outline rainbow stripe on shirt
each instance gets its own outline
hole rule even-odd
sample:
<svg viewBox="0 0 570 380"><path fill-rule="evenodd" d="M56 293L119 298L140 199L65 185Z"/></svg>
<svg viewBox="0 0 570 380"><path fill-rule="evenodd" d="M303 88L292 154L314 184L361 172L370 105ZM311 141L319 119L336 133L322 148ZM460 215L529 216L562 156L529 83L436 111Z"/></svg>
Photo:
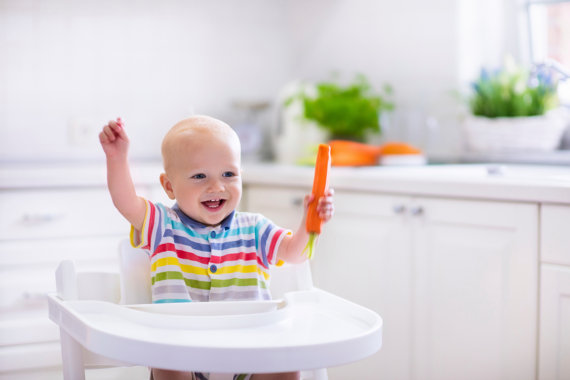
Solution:
<svg viewBox="0 0 570 380"><path fill-rule="evenodd" d="M131 242L134 247L144 249L149 253L151 262L152 298L154 303L171 302L240 300L264 300L272 298L269 291L270 266L276 264L276 254L283 237L290 232L275 225L262 215L253 213L233 212L219 226L213 227L206 226L188 217L175 204L172 208L146 201L147 208L142 230L137 232L131 229Z"/></svg>

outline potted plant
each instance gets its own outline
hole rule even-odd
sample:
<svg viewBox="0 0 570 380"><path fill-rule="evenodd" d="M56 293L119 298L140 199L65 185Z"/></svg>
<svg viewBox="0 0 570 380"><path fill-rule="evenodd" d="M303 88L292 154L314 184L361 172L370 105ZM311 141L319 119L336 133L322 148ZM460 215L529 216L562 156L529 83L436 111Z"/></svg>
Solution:
<svg viewBox="0 0 570 380"><path fill-rule="evenodd" d="M394 108L393 104L385 99L392 93L391 87L386 85L383 90L383 94L375 93L364 75L358 75L356 79L347 85L342 85L335 81L329 81L321 82L309 87L302 87L300 91L287 99L284 105L288 106L295 100L300 100L302 104L302 118L314 122L324 131L329 139L338 139L358 141L365 141L368 134L380 134L382 128L380 118L381 114Z"/></svg>
<svg viewBox="0 0 570 380"><path fill-rule="evenodd" d="M498 70L491 72L483 69L480 75L472 85L473 93L469 102L471 114L465 121L466 142L470 150L480 152L494 152L552 150L556 148L559 144L566 125L566 120L557 113L552 111L557 107L557 84L551 72L544 70L531 71L516 65L512 59L508 58L504 66Z"/></svg>

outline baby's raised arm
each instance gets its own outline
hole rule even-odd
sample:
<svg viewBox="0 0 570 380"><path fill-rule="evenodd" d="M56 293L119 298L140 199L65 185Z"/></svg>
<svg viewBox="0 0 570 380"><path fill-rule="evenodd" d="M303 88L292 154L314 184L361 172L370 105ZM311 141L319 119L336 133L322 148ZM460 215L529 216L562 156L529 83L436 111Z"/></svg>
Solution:
<svg viewBox="0 0 570 380"><path fill-rule="evenodd" d="M127 158L128 152L129 140L120 118L116 121L111 121L104 127L99 135L99 139L106 156L107 172L107 182L109 191L114 204L117 209L132 225L136 230L140 231L143 225L146 209L145 200L137 195L135 189L131 176Z"/></svg>

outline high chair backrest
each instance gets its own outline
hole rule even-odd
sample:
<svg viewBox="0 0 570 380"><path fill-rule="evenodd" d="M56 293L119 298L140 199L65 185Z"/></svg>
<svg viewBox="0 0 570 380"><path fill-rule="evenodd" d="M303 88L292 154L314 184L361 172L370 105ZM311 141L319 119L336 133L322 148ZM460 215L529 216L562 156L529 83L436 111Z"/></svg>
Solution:
<svg viewBox="0 0 570 380"><path fill-rule="evenodd" d="M133 248L128 240L125 240L120 243L119 252L120 288L120 304L143 304L152 302L151 291L151 266L148 254L140 249Z"/></svg>
<svg viewBox="0 0 570 380"><path fill-rule="evenodd" d="M61 262L56 270L56 287L57 293L61 299L68 301L73 300L97 300L118 303L120 300L121 290L119 274L115 272L95 272L77 271L74 262L70 260L66 260Z"/></svg>

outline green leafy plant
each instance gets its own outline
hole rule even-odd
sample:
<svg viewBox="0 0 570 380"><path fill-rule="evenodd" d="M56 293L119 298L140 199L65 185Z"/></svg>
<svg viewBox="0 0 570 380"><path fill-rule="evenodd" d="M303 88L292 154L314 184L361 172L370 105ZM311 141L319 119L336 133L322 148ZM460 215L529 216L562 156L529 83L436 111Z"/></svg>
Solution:
<svg viewBox="0 0 570 380"><path fill-rule="evenodd" d="M385 99L393 92L390 86L385 86L382 94L374 93L368 81L364 76L360 75L351 83L345 86L335 82L320 82L315 85L315 93L311 94L304 90L285 101L286 106L299 97L302 101L304 110L304 118L315 121L319 126L327 131L331 139L343 139L363 141L367 132L381 133L380 117L381 113L393 109L393 104Z"/></svg>
<svg viewBox="0 0 570 380"><path fill-rule="evenodd" d="M509 58L502 68L493 72L483 69L479 77L472 85L474 92L470 100L470 107L473 115L492 118L501 117L535 116L544 114L548 110L555 107L557 103L557 84L548 70L539 70L533 73L517 65Z"/></svg>

